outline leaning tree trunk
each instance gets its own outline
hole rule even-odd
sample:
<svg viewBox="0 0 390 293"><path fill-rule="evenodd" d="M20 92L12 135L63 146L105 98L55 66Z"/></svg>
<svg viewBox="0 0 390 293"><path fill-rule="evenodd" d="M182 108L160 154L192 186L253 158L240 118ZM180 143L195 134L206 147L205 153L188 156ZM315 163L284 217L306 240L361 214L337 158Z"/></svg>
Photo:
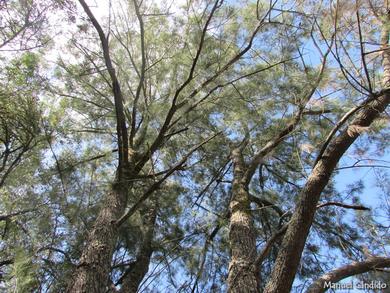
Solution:
<svg viewBox="0 0 390 293"><path fill-rule="evenodd" d="M92 229L89 234L78 265L74 272L72 280L68 287L67 293L104 293L108 289L109 283L109 275L111 268L111 261L117 238L118 232L115 222L125 211L128 188L128 184L115 184L110 193L108 193Z"/></svg>
<svg viewBox="0 0 390 293"><path fill-rule="evenodd" d="M237 149L232 151L232 156L234 167L234 176L232 190L232 198L229 206L230 212L229 241L230 240L231 257L229 265L228 280L228 292L233 293L255 293L259 292L259 287L257 275L257 271L254 265L254 261L256 258L256 236L250 209L250 201L246 183L244 177L245 167L240 149Z"/></svg>
<svg viewBox="0 0 390 293"><path fill-rule="evenodd" d="M328 149L317 163L300 195L300 199L290 222L277 258L274 268L264 292L270 293L271 292L289 293L300 261L301 256L314 216L321 193L327 184L336 165L344 153L355 140L358 136L358 132L352 135L346 130L340 135ZM390 100L390 93L386 93L368 105L352 123L352 126L361 127L365 127L369 126L379 113L383 112Z"/></svg>
<svg viewBox="0 0 390 293"><path fill-rule="evenodd" d="M352 131L355 129L361 129L370 125L386 108L390 101L390 51L388 50L389 32L388 25L384 25L382 33L383 64L384 70L383 82L384 88L380 95L374 97L370 97L345 131L335 138L318 161L302 191L296 208L293 214L275 263L274 268L265 289L264 293L286 293L290 292L302 254L307 237L315 215L317 204L320 198L321 193L327 184L338 162L343 155L352 144L359 137L359 131Z"/></svg>

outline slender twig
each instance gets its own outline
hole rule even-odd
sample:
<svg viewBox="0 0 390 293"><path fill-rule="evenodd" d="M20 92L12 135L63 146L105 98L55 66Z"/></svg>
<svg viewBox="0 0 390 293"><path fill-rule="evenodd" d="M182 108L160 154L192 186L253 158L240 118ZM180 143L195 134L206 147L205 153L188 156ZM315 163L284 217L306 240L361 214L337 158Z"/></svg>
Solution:
<svg viewBox="0 0 390 293"><path fill-rule="evenodd" d="M331 201L333 202L328 202L317 205L317 209L329 206L336 206L348 209L361 210L370 210L370 208L360 205L351 205L343 203L337 202Z"/></svg>
<svg viewBox="0 0 390 293"><path fill-rule="evenodd" d="M369 92L372 93L372 87L366 61L365 56L363 44L363 38L361 29L360 16L358 7L356 7L356 13L358 29L360 45L360 49L363 67L367 80ZM357 6L357 3L356 4Z"/></svg>
<svg viewBox="0 0 390 293"><path fill-rule="evenodd" d="M137 114L137 107L141 92L144 85L145 79L146 66L145 41L145 35L143 18L140 12L138 4L136 0L133 0L133 2L140 29L140 34L141 56L141 65L139 83L137 87L136 93L133 104L131 120L131 126L130 130L129 143L132 148L133 146L133 141L137 130L136 126Z"/></svg>

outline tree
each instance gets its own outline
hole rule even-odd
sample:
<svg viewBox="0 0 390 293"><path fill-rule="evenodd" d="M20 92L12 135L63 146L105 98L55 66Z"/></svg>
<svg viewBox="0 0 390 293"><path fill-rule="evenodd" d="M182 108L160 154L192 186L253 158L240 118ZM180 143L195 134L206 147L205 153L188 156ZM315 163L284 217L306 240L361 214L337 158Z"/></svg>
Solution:
<svg viewBox="0 0 390 293"><path fill-rule="evenodd" d="M19 59L13 60L12 64L6 68L4 73L5 78L14 80L12 84L5 84L1 85L0 109L1 113L1 141L2 143L1 156L2 163L0 169L0 187L4 185L7 178L22 160L22 157L28 152L32 150L37 143L37 139L40 130L39 123L39 117L40 115L36 100L37 90L35 82L38 58L35 54L26 53Z"/></svg>
<svg viewBox="0 0 390 293"><path fill-rule="evenodd" d="M389 55L385 49L388 43L388 33L386 25L382 24L381 41L381 50L383 50L383 66L385 74L383 75L382 82L384 89L378 93L372 92L368 72L366 76L369 88L368 96L358 108L356 115L344 131L342 132L331 141L327 140L327 144L320 153L306 184L300 195L300 199L294 212L286 232L282 246L278 254L274 269L267 286L265 292L285 291L289 290L292 284L303 248L310 229L321 193L327 184L332 173L341 157L345 152L358 137L360 133L353 129L361 129L370 125L378 115L384 111L388 104L390 98L387 92L388 77L386 74ZM359 35L361 35L361 28L359 22L359 6L356 11L358 23ZM385 15L384 23L389 22ZM364 54L362 53L363 60L365 60Z"/></svg>
<svg viewBox="0 0 390 293"><path fill-rule="evenodd" d="M7 51L30 50L44 46L47 41L43 27L47 20L46 13L52 9L57 4L54 2L48 2L44 3L40 1L3 1L0 5L0 17L2 28L0 35L0 49L3 51Z"/></svg>
<svg viewBox="0 0 390 293"><path fill-rule="evenodd" d="M4 160L1 186L3 206L10 206L7 196L18 192L17 209L10 208L0 218L4 223L2 262L5 286L16 289L55 292L134 292L138 291L259 292L321 291L328 280L335 281L358 274L361 279L377 268L387 268L386 241L375 237L386 228L356 196L351 201L338 187L337 172L350 168L373 167L362 154L371 153L370 160L379 159L386 143L384 115L388 102L387 11L384 4L371 1L324 3L261 2L192 1L168 7L157 1L109 2L105 14L83 0L76 7L59 2L59 12L73 15L63 27L64 39L53 38L50 43L59 52L57 61L52 65L53 51L45 41L38 45L51 54L37 54L30 45L23 47L28 52L10 62L3 74L6 81L1 87L17 96L15 102L3 97ZM11 20L5 37L14 42L28 28L41 35L43 26L31 26L30 14L40 18L41 4L29 2L22 18L8 6L5 14L22 20L15 26ZM357 194L369 183L357 182L348 191ZM344 257L338 269L333 267L335 255ZM345 155L347 151L357 159L355 163ZM341 158L352 165L340 165Z"/></svg>

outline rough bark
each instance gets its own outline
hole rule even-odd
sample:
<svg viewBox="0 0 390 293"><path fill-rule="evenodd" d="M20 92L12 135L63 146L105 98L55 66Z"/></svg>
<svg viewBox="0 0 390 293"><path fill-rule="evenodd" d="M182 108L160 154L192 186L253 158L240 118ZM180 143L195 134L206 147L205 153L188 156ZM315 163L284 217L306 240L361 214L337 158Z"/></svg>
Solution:
<svg viewBox="0 0 390 293"><path fill-rule="evenodd" d="M323 275L311 284L306 293L319 293L324 292L328 289L325 285L329 282L331 283L335 283L348 277L360 274L377 269L382 268L390 267L390 257L372 257L362 262L355 262L341 267Z"/></svg>
<svg viewBox="0 0 390 293"><path fill-rule="evenodd" d="M118 167L116 171L116 180L111 191L107 195L104 199L104 203L96 219L92 229L88 234L87 241L84 248L78 265L73 274L73 278L68 285L67 292L72 293L86 292L91 293L106 292L108 288L108 281L112 257L118 234L118 229L116 221L125 211L131 179L129 175L131 171L129 160L128 135L124 111L123 98L119 82L114 69L110 54L108 38L104 33L102 28L84 0L78 0L98 33L103 53L105 64L112 83L112 93L114 97L117 135L118 155Z"/></svg>
<svg viewBox="0 0 390 293"><path fill-rule="evenodd" d="M127 184L118 184L113 187L111 192L107 196L103 206L89 234L78 265L74 272L73 282L68 285L67 293L105 293L109 286L109 275L112 257L118 234L117 227L115 222L120 215L125 211L126 201L128 191Z"/></svg>
<svg viewBox="0 0 390 293"><path fill-rule="evenodd" d="M390 74L390 54L389 50L383 50L383 58L384 76L383 81L384 89L380 95L368 98L364 105L350 124L349 127L333 140L319 159L302 191L298 202L285 236L276 261L275 265L265 289L265 293L275 292L282 293L290 291L300 260L301 256L315 213L317 204L320 198L321 193L328 182L338 162L342 156L358 137L360 133L351 130L369 126L379 114L385 110L390 101L390 92L389 88ZM385 24L382 34L382 49L388 48L389 30Z"/></svg>
<svg viewBox="0 0 390 293"><path fill-rule="evenodd" d="M143 224L145 228L145 232L144 232L141 246L138 254L137 255L136 260L130 267L127 271L124 276L123 281L121 288L120 293L134 292L138 292L138 289L141 283L148 271L151 258L153 252L153 248L152 244L154 233L157 215L157 207L149 208L143 216Z"/></svg>
<svg viewBox="0 0 390 293"><path fill-rule="evenodd" d="M312 172L300 195L300 199L291 220L276 261L275 266L264 292L290 292L290 291L307 237L310 229L321 193L327 184L336 165L342 156L359 135L357 132L351 137L346 129L329 147L322 157L318 162ZM358 116L351 125L362 127L369 126L379 113L383 112L390 100L390 93L387 92L370 103Z"/></svg>
<svg viewBox="0 0 390 293"><path fill-rule="evenodd" d="M250 195L248 190L248 186L258 166L266 156L282 142L298 125L304 113L305 106L309 101L322 78L329 49L323 59L322 65L315 84L304 97L297 113L293 116L293 120L272 139L268 141L262 149L256 153L250 162L246 164L242 155L242 150L246 147L247 140L245 140L242 146L237 148L232 151L232 159L234 167L234 178L232 186L233 195L230 204L230 211L231 215L230 222L230 231L229 235L230 239L231 257L229 267L228 284L229 292L259 292L260 285L259 270L257 266L256 257L257 253L256 248L256 239L252 216L250 210L250 203L253 201L261 205L273 205L268 202ZM281 215L283 212L275 206L272 207Z"/></svg>
<svg viewBox="0 0 390 293"><path fill-rule="evenodd" d="M254 263L256 256L256 236L250 209L250 199L244 177L244 163L240 149L236 149L232 151L232 157L234 168L234 178L232 186L232 199L229 206L231 215L230 219L229 234L231 257L229 265L228 282L228 292L233 293L255 293L259 292L259 287L257 273Z"/></svg>

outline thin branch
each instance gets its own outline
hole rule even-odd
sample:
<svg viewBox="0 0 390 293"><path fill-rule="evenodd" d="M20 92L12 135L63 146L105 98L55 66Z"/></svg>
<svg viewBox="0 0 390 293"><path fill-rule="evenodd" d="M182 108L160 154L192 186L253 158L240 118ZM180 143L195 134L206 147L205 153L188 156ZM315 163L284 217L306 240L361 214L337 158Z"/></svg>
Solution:
<svg viewBox="0 0 390 293"><path fill-rule="evenodd" d="M331 206L336 206L348 209L361 210L370 210L370 208L360 205L351 205L338 202L328 202L324 203L317 205L317 209L324 207Z"/></svg>
<svg viewBox="0 0 390 293"><path fill-rule="evenodd" d="M334 25L334 29L335 33L334 40L335 52L331 51L332 56L333 56L339 65L341 71L344 77L353 88L358 92L364 95L366 95L367 94L357 87L359 86L364 89L365 89L367 93L369 91L361 84L356 79L344 66L340 59L339 50L337 44L336 34L337 30L337 16L338 8L336 7L335 12L336 10L336 13ZM317 21L318 20L315 20L315 24L316 24L322 37L325 41L326 44L329 50L332 46L327 42L323 32L322 31L320 26ZM337 4L336 5L338 6L338 2L336 2Z"/></svg>
<svg viewBox="0 0 390 293"><path fill-rule="evenodd" d="M39 253L45 250L47 250L57 252L63 254L65 258L69 264L75 265L72 261L72 260L69 254L63 250L55 247L49 246L45 246L38 249L37 253Z"/></svg>
<svg viewBox="0 0 390 293"><path fill-rule="evenodd" d="M322 110L309 110L303 111L302 115L320 115L330 113L334 112L333 111L329 109L324 109Z"/></svg>
<svg viewBox="0 0 390 293"><path fill-rule="evenodd" d="M289 184L293 186L299 190L301 189L301 185L300 187L299 185L295 183L290 181L279 174L281 172L276 172L269 167L269 166L265 164L263 165L267 171L276 177Z"/></svg>
<svg viewBox="0 0 390 293"><path fill-rule="evenodd" d="M359 105L351 109L346 113L344 115L336 124L332 130L331 130L321 148L319 152L313 165L313 169L322 157L333 137L337 132L347 121L350 117L351 117L358 111L369 104L369 103L378 98L381 93L374 95L370 98L364 101Z"/></svg>
<svg viewBox="0 0 390 293"><path fill-rule="evenodd" d="M189 150L187 154L183 156L181 160L179 161L173 166L170 169L161 179L156 182L151 186L149 188L138 200L130 209L115 222L116 225L119 226L122 224L130 217L134 214L144 201L152 195L154 191L156 191L167 178L176 171L179 170L192 154L205 144L221 133L219 132L210 137L199 144L195 146L190 150Z"/></svg>
<svg viewBox="0 0 390 293"><path fill-rule="evenodd" d="M269 254L270 250L275 242L281 237L283 236L287 229L288 225L289 224L285 224L282 228L277 231L267 242L264 246L262 250L256 258L255 262L255 266L258 267L262 264L268 254Z"/></svg>
<svg viewBox="0 0 390 293"><path fill-rule="evenodd" d="M230 160L230 156L224 163L217 171L216 174L214 174L210 180L206 185L199 193L195 198L194 202L192 206L197 205L199 200L202 202L202 199L204 195L209 189L211 185L215 182L217 182L217 185L222 182L224 182L220 179L222 178L228 173L231 167ZM213 191L215 188L212 190ZM229 167L228 165L229 163ZM226 171L225 169L226 167Z"/></svg>
<svg viewBox="0 0 390 293"><path fill-rule="evenodd" d="M141 65L139 82L133 104L131 120L131 125L129 141L131 147L133 147L133 143L134 137L136 133L137 127L136 129L137 111L137 105L140 97L141 91L144 85L146 68L145 42L145 37L144 24L142 16L139 9L139 6L136 0L133 0L136 15L139 23L140 29L140 34L141 56Z"/></svg>
<svg viewBox="0 0 390 293"><path fill-rule="evenodd" d="M248 78L259 73L266 71L270 69L279 65L284 64L289 61L291 61L297 58L298 57L295 57L277 62L266 67L261 68L251 72L243 75L224 83L215 86L206 94L196 102L187 109L186 109L184 113L170 124L170 128L171 127L176 124L181 120L183 119L184 115L194 110L203 102L211 96L214 92L227 86L231 85L235 88L234 83L243 79ZM182 106L188 102L189 100L187 97L187 100L182 102L179 106ZM191 94L189 97L193 97Z"/></svg>
<svg viewBox="0 0 390 293"><path fill-rule="evenodd" d="M285 213L283 210L273 203L265 199L262 199L252 195L249 195L249 200L254 203L255 203L261 207L270 207L275 210L278 214L280 216L281 216Z"/></svg>
<svg viewBox="0 0 390 293"><path fill-rule="evenodd" d="M346 166L337 168L334 170L340 170L356 168L390 168L390 166L384 165L353 165L351 166Z"/></svg>
<svg viewBox="0 0 390 293"><path fill-rule="evenodd" d="M293 132L301 120L306 106L314 94L317 88L321 81L325 70L327 58L331 50L331 46L326 52L323 56L320 70L314 84L302 99L301 105L299 105L299 108L293 119L289 124L270 140L266 143L264 147L259 150L253 157L245 174L245 180L248 184L253 176L258 166L268 154L272 151L292 132Z"/></svg>
<svg viewBox="0 0 390 293"><path fill-rule="evenodd" d="M32 212L36 211L36 209L27 209L19 211L4 215L0 215L0 221L4 221L8 220L13 217L21 215Z"/></svg>
<svg viewBox="0 0 390 293"><path fill-rule="evenodd" d="M356 12L357 22L359 37L360 45L360 49L363 66L363 67L367 80L369 92L372 93L372 87L370 79L369 72L367 66L363 44L363 38L361 29L360 16L358 7L356 7ZM357 3L356 4L357 6Z"/></svg>
<svg viewBox="0 0 390 293"><path fill-rule="evenodd" d="M199 280L203 272L207 254L209 246L212 244L213 240L221 228L222 224L219 220L217 224L214 228L211 233L207 236L201 255L201 259L199 267L194 283L192 287L191 293L195 293L196 290L198 285ZM227 218L228 214L226 214Z"/></svg>
<svg viewBox="0 0 390 293"><path fill-rule="evenodd" d="M119 158L119 171L118 175L120 181L122 178L123 167L126 167L128 164L128 137L125 114L124 113L123 98L119 82L116 75L110 56L108 39L99 23L84 0L79 0L80 3L96 30L99 36L103 52L104 60L112 82L112 87L114 98L116 114L116 119Z"/></svg>

